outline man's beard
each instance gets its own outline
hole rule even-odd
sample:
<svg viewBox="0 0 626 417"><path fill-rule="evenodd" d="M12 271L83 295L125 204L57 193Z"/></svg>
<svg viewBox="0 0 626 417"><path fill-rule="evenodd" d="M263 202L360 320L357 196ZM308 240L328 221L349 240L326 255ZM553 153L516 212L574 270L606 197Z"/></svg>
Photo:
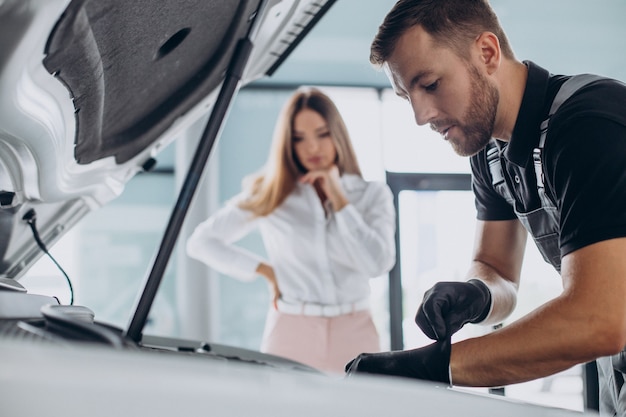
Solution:
<svg viewBox="0 0 626 417"><path fill-rule="evenodd" d="M499 101L499 92L478 70L475 66L469 66L471 81L471 99L469 108L464 117L465 124L459 124L458 126L462 133L461 137L450 137L448 140L456 153L462 156L471 156L477 153L485 147L492 137L495 120L497 106Z"/></svg>

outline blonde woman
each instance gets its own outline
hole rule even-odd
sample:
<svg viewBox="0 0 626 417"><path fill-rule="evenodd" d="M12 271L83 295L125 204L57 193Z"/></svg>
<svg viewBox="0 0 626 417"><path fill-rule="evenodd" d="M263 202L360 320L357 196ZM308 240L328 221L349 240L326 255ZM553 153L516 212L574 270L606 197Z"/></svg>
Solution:
<svg viewBox="0 0 626 417"><path fill-rule="evenodd" d="M229 276L247 281L263 276L269 283L272 301L266 322L261 351L291 359L329 373L341 374L347 361L359 353L380 351L379 338L369 310L369 279L388 273L395 261L395 215L392 193L386 184L363 180L344 121L333 102L318 89L301 87L287 102L278 119L269 158L262 172L244 181L243 191L207 220L198 225L187 243L187 253L194 258ZM237 241L257 227L260 231L269 259L264 259L235 245Z"/></svg>

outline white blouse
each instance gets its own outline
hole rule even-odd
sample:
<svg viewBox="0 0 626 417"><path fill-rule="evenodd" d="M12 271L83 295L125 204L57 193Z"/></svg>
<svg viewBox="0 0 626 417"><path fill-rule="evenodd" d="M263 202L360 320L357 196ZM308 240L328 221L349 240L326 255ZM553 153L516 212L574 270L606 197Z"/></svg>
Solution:
<svg viewBox="0 0 626 417"><path fill-rule="evenodd" d="M370 296L369 279L385 274L392 268L395 262L395 214L392 192L386 184L381 182L367 182L358 176L345 174L340 178L343 188L350 203L338 212L332 212L327 216L314 187L308 184L299 184L280 206L267 216L254 218L251 213L238 207L237 202L245 196L241 193L204 222L198 225L187 243L187 252L189 256L203 262L223 274L245 281L253 280L257 276L255 271L260 262L265 262L273 267L282 296L285 300L321 304L340 304L357 302ZM233 244L256 228L260 231L269 260L265 261L259 256Z"/></svg>

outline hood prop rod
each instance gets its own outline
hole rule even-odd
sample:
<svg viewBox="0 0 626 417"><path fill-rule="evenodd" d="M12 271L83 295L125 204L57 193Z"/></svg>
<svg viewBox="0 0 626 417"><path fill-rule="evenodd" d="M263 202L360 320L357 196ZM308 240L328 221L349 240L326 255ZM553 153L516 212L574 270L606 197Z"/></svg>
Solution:
<svg viewBox="0 0 626 417"><path fill-rule="evenodd" d="M133 309L134 314L123 336L139 344L142 334L150 310L161 282L186 215L215 141L219 134L233 97L237 91L253 45L249 36L239 41L207 124L203 132L169 220L160 245L152 263L152 269L144 281L144 288Z"/></svg>

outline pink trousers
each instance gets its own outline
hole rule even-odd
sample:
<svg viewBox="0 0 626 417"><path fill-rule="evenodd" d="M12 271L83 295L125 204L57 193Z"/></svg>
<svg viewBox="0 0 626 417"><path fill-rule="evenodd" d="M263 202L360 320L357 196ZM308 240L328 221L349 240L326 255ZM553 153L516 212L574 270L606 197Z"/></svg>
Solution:
<svg viewBox="0 0 626 417"><path fill-rule="evenodd" d="M330 374L343 374L345 365L360 353L380 351L379 336L374 324L369 310L364 310L332 317L323 317L288 314L270 309L267 318L261 348L262 352L284 357L304 364Z"/></svg>

